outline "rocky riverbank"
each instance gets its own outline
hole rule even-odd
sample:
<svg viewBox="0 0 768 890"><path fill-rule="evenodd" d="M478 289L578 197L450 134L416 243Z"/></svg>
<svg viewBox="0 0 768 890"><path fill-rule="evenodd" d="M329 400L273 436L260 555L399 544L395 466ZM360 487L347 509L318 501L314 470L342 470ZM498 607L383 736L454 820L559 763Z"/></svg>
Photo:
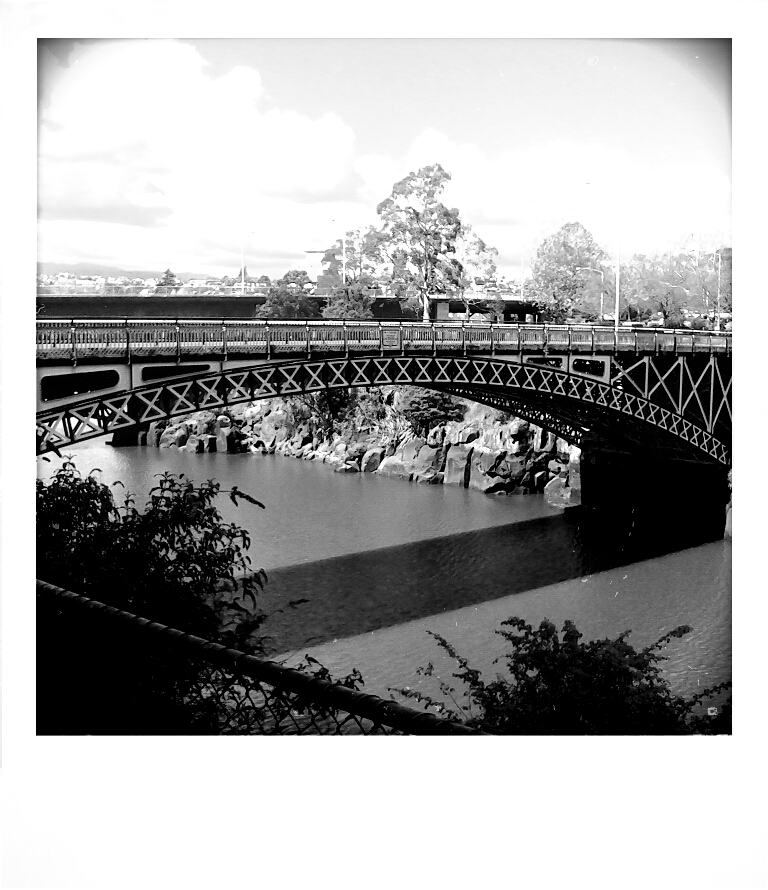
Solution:
<svg viewBox="0 0 768 890"><path fill-rule="evenodd" d="M303 415L290 400L276 398L233 407L220 412L202 411L174 421L153 423L140 438L140 444L192 452L220 451L230 453L277 454L298 459L319 461L340 473L375 473L417 483L455 485L494 495L521 494L543 492L552 506L577 506L580 502L579 449L525 421L475 403L469 403L463 419L435 424L426 435L416 436L397 409L397 391L384 417L372 423L347 422L340 430L323 434L311 418Z"/></svg>

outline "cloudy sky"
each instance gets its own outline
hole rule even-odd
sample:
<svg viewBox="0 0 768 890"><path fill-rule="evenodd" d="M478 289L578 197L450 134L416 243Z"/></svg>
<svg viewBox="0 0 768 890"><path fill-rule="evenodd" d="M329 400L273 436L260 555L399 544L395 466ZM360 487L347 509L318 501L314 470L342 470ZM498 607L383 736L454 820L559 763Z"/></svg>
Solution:
<svg viewBox="0 0 768 890"><path fill-rule="evenodd" d="M39 260L59 263L90 262L137 268L234 275L240 266L241 238L249 272L274 276L293 268L317 269L317 256L305 252L325 248L345 229L376 222L376 205L389 195L393 183L418 167L438 161L453 175L444 197L498 252L501 272L516 278L543 235L566 221L583 221L609 253L655 252L690 236L730 238L730 42L718 40L454 39L327 39L89 40L39 41Z"/></svg>

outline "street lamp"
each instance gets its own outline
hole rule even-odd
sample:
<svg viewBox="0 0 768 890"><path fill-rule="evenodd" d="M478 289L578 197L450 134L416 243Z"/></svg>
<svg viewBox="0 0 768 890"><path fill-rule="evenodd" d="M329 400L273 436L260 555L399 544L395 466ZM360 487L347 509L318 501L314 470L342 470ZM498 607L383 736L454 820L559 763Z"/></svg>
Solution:
<svg viewBox="0 0 768 890"><path fill-rule="evenodd" d="M601 275L600 307L600 322L603 322L604 309L603 305L604 289L604 270L591 267L576 267L577 270L590 271L597 273Z"/></svg>

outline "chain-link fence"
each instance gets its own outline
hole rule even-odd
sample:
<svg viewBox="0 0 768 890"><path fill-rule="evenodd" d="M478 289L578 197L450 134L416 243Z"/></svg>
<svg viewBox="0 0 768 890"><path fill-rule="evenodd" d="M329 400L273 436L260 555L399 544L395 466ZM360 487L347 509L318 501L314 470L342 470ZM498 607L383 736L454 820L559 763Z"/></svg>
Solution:
<svg viewBox="0 0 768 890"><path fill-rule="evenodd" d="M83 734L136 734L405 735L482 734L468 727L297 670L201 639L37 580L37 733L60 735Z"/></svg>

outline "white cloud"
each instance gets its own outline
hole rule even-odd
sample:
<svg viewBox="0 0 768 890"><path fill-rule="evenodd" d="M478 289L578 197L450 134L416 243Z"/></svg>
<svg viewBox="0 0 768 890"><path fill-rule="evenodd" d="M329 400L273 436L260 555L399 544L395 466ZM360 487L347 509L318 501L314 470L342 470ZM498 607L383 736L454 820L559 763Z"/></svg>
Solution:
<svg viewBox="0 0 768 890"><path fill-rule="evenodd" d="M203 245L219 242L237 246L244 229L255 250L262 251L268 266L274 253L299 253L324 229L331 233L344 219L361 217L362 208L339 206L337 193L353 173L354 133L337 115L325 114L314 120L293 111L265 107L261 79L257 71L241 66L214 80L206 71L206 63L193 47L170 41L136 41L102 43L75 50L67 68L48 64L51 85L43 108L40 144L41 259L59 261L110 256L137 266L157 262L187 266L186 256L196 271L211 262ZM156 224L164 215L166 227Z"/></svg>
<svg viewBox="0 0 768 890"><path fill-rule="evenodd" d="M245 232L249 267L274 275L301 261L302 251L322 249L347 229L375 222L375 206L389 195L393 183L422 166L438 162L452 174L443 198L499 252L499 267L515 274L522 249L528 252L556 225L579 219L610 252L620 236L623 252L652 251L690 231L729 231L730 184L723 175L703 165L640 166L618 150L566 140L492 156L470 141L459 142L430 127L417 134L401 158L377 154L356 155L355 133L338 115L326 113L314 118L269 105L258 71L240 66L217 78L194 47L167 40L107 41L75 49L66 68L45 55L40 144L40 259L61 262L108 258L117 264L174 266L193 271L234 271L239 265L240 233Z"/></svg>

